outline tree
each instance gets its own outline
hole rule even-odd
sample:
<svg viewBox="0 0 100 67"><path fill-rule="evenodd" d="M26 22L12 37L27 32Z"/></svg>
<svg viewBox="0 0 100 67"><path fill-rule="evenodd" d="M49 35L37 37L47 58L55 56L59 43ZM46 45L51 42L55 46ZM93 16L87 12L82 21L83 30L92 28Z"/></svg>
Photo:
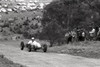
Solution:
<svg viewBox="0 0 100 67"><path fill-rule="evenodd" d="M46 25L43 30L42 32L43 36L42 38L45 38L50 41L50 45L51 43L50 47L52 47L54 42L58 39L62 37L62 32L61 34L62 29L61 26L58 25L56 20L53 20L53 21Z"/></svg>
<svg viewBox="0 0 100 67"><path fill-rule="evenodd" d="M73 24L75 20L77 24L78 23L84 19L83 17L84 15L83 16L84 12L83 14L79 14L83 12L79 12L78 6L79 8L80 4L78 4L77 0L61 0L59 1L55 1L51 3L51 4L46 6L44 9L45 10L43 16L42 24L45 25L46 25L47 22L47 24L54 19L58 20L57 21L57 24L61 25L63 29L64 28L70 28L68 27L72 24L73 26L72 22ZM77 14L77 15L74 14L78 13ZM77 16L78 15L80 16Z"/></svg>
<svg viewBox="0 0 100 67"><path fill-rule="evenodd" d="M53 41L56 40L56 37L54 36L59 35L60 32L61 33L63 32L61 31L65 29L69 30L73 30L73 29L78 27L83 28L87 30L89 30L90 25L91 26L95 27L96 26L100 26L99 23L100 25L99 19L100 21L100 6L99 8L100 4L100 1L98 0L57 0L52 2L44 8L43 16L42 20L43 30L45 32L41 32L46 34L47 35L48 35L49 40ZM59 31L59 33L58 33L56 33L56 30L60 30ZM57 29L60 25L60 29L63 29L61 30ZM56 20L56 22L53 21Z"/></svg>
<svg viewBox="0 0 100 67"><path fill-rule="evenodd" d="M95 20L98 20L100 16L99 13L100 13L100 9L99 7L100 1L98 0L57 0L59 1L55 1L45 7L44 10L43 16L42 23L44 26L50 22L54 19L58 20L57 21L57 25L58 24L62 26L62 28L67 28L72 29L79 26L85 26L87 23L88 27L90 25L91 27L91 23L93 25L97 24L95 25L99 25L94 22L98 22ZM85 23L82 23L83 22Z"/></svg>

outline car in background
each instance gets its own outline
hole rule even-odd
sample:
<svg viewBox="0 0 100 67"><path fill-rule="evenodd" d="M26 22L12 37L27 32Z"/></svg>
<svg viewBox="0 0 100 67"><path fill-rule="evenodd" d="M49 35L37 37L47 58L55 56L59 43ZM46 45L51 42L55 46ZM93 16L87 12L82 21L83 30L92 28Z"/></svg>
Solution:
<svg viewBox="0 0 100 67"><path fill-rule="evenodd" d="M15 5L14 7L15 9L19 9L21 7L19 5Z"/></svg>
<svg viewBox="0 0 100 67"><path fill-rule="evenodd" d="M38 8L39 9L43 9L45 5L44 3L39 3Z"/></svg>
<svg viewBox="0 0 100 67"><path fill-rule="evenodd" d="M26 9L29 10L33 10L37 9L37 4L36 4L33 2L29 2L27 5Z"/></svg>
<svg viewBox="0 0 100 67"><path fill-rule="evenodd" d="M6 4L2 5L2 7L7 8L8 6L9 5Z"/></svg>
<svg viewBox="0 0 100 67"><path fill-rule="evenodd" d="M16 8L12 8L12 12L13 11L16 13L18 13L18 9Z"/></svg>
<svg viewBox="0 0 100 67"><path fill-rule="evenodd" d="M18 9L21 10L23 13L23 11L27 11L25 6L22 6Z"/></svg>
<svg viewBox="0 0 100 67"><path fill-rule="evenodd" d="M10 12L14 11L10 8L7 8L8 13L9 12Z"/></svg>
<svg viewBox="0 0 100 67"><path fill-rule="evenodd" d="M0 11L6 13L8 11L4 8L1 8Z"/></svg>

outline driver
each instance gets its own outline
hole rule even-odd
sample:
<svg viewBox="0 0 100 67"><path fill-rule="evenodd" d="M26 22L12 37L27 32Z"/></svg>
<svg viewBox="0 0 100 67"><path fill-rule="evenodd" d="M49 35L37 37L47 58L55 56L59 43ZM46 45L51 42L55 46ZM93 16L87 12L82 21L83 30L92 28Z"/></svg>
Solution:
<svg viewBox="0 0 100 67"><path fill-rule="evenodd" d="M39 48L41 47L41 44L36 41L35 42L35 38L33 36L30 41L27 43L29 44Z"/></svg>

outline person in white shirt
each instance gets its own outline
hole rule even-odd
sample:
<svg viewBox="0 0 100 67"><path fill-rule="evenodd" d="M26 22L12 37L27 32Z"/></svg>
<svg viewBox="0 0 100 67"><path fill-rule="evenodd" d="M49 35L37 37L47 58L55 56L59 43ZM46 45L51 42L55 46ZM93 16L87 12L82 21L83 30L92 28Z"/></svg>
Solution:
<svg viewBox="0 0 100 67"><path fill-rule="evenodd" d="M38 48L41 48L41 44L36 41L35 42L35 38L33 36L30 41L27 43L34 46Z"/></svg>
<svg viewBox="0 0 100 67"><path fill-rule="evenodd" d="M95 32L95 29L93 27L92 31L88 32L90 33L90 36L94 36Z"/></svg>
<svg viewBox="0 0 100 67"><path fill-rule="evenodd" d="M97 33L97 35L100 35L100 27L99 30Z"/></svg>

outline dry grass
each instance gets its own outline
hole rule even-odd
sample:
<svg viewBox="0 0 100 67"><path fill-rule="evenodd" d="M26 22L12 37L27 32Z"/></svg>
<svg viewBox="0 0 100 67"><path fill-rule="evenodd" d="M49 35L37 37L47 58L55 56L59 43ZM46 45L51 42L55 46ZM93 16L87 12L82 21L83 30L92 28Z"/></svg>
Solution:
<svg viewBox="0 0 100 67"><path fill-rule="evenodd" d="M86 41L84 42L79 42L71 44L66 44L62 46L56 46L48 49L48 52L60 53L69 54L77 56L80 56L90 58L100 58L100 42L99 41L95 42L97 41L90 42Z"/></svg>

